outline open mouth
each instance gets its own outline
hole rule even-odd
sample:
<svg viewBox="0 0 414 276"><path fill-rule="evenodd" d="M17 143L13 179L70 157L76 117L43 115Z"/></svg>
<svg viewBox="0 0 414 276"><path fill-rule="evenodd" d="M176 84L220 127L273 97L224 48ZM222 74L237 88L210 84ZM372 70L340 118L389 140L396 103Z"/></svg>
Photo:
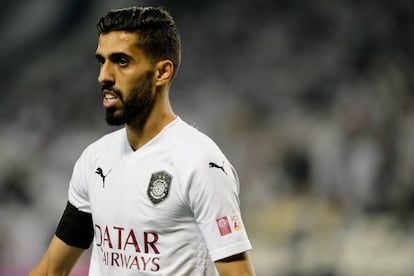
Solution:
<svg viewBox="0 0 414 276"><path fill-rule="evenodd" d="M118 97L113 94L107 93L104 95L104 98L107 100L113 100L117 98Z"/></svg>
<svg viewBox="0 0 414 276"><path fill-rule="evenodd" d="M108 90L104 91L103 92L103 106L106 108L113 107L116 103L119 98L117 94L112 91Z"/></svg>

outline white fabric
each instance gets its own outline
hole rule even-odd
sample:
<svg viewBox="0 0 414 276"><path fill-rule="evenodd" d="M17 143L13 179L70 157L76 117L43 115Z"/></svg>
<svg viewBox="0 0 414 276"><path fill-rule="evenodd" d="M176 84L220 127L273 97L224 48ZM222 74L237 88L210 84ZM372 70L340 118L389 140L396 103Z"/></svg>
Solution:
<svg viewBox="0 0 414 276"><path fill-rule="evenodd" d="M69 189L69 201L81 211L92 213L95 232L89 275L95 276L110 275L217 275L213 262L220 259L245 251L251 248L240 214L239 201L239 183L234 169L214 142L199 131L177 118L148 143L137 151L133 151L129 146L124 128L109 134L87 147L75 165ZM150 201L150 197L164 200L158 203ZM165 198L167 189L165 184L169 184L168 194ZM154 190L148 191L151 182Z"/></svg>

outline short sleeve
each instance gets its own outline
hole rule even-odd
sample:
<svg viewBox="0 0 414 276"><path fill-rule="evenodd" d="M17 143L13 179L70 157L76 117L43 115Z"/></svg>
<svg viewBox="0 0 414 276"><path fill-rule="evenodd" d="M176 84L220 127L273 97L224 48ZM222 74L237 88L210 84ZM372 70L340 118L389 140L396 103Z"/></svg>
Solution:
<svg viewBox="0 0 414 276"><path fill-rule="evenodd" d="M240 211L239 196L239 182L236 172L228 161L223 157L220 162L220 159L201 162L194 173L189 194L190 205L194 214L197 223L202 233L207 245L211 257L213 261L228 257L245 251L251 249L251 245L244 227Z"/></svg>
<svg viewBox="0 0 414 276"><path fill-rule="evenodd" d="M91 209L89 200L88 191L87 179L85 175L85 171L87 171L87 161L84 152L75 164L69 186L68 197L69 202L79 210L87 213L91 213Z"/></svg>

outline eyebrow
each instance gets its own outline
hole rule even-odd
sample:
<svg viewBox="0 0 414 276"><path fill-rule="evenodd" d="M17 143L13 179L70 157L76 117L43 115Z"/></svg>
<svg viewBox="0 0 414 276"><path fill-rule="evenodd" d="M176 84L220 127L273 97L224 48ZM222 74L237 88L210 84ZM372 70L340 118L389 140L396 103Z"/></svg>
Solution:
<svg viewBox="0 0 414 276"><path fill-rule="evenodd" d="M123 52L114 52L116 53L111 53L109 56L109 60L113 61L115 60L119 60L121 58L126 58L130 60L133 60L133 57ZM96 53L95 56L96 59L101 59L105 60L105 57L102 55L98 53Z"/></svg>

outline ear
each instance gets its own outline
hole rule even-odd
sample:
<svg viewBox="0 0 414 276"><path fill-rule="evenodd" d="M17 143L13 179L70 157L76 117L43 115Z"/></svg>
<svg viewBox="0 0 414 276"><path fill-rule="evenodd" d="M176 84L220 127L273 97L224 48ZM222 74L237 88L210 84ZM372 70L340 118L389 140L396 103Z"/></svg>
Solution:
<svg viewBox="0 0 414 276"><path fill-rule="evenodd" d="M171 60L163 60L159 61L156 65L156 70L155 74L156 78L156 84L157 86L161 86L170 83L173 75L174 66Z"/></svg>

